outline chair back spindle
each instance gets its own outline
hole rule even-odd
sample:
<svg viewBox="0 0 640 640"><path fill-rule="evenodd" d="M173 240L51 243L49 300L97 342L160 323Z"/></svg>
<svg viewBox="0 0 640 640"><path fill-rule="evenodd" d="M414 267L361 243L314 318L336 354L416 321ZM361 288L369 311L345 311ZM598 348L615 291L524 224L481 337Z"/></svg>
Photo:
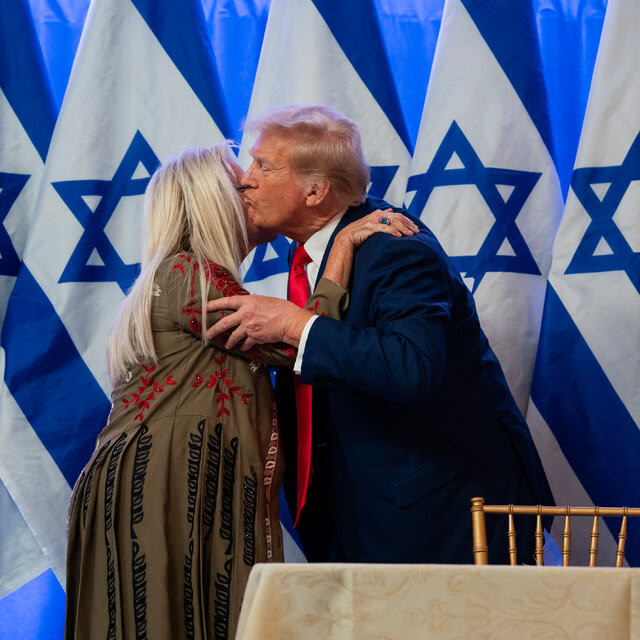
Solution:
<svg viewBox="0 0 640 640"><path fill-rule="evenodd" d="M513 513L513 505L509 505L508 526L508 545L509 553L510 565L517 565L517 560L516 534Z"/></svg>
<svg viewBox="0 0 640 640"><path fill-rule="evenodd" d="M571 535L570 516L571 510L568 505L565 509L565 516L563 533L562 556L562 566L565 567L570 565L571 539Z"/></svg>
<svg viewBox="0 0 640 640"><path fill-rule="evenodd" d="M590 540L589 557L589 567L595 567L597 563L598 544L599 536L599 508L595 506L595 514L594 514Z"/></svg>
<svg viewBox="0 0 640 640"><path fill-rule="evenodd" d="M537 509L536 519L535 542L535 555L536 563L539 567L544 565L544 537L542 521L541 505L538 505Z"/></svg>
<svg viewBox="0 0 640 640"><path fill-rule="evenodd" d="M618 537L618 545L616 555L616 567L622 567L624 558L624 554L626 542L627 534L627 520L628 510L625 506L620 531Z"/></svg>

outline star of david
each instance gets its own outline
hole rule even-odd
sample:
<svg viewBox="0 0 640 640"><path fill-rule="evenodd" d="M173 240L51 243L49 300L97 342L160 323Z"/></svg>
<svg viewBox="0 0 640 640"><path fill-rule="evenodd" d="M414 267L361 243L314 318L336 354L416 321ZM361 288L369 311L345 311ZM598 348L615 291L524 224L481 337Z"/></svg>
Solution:
<svg viewBox="0 0 640 640"><path fill-rule="evenodd" d="M16 200L29 179L30 175L0 172L0 275L11 276L17 275L20 264L20 259L13 245L10 237L3 223Z"/></svg>
<svg viewBox="0 0 640 640"><path fill-rule="evenodd" d="M247 282L257 281L279 273L284 273L289 271L289 258L290 242L283 236L279 235L273 242L257 245L253 260L243 280ZM268 249L270 252L274 251L276 255L271 257L266 257Z"/></svg>
<svg viewBox="0 0 640 640"><path fill-rule="evenodd" d="M632 181L640 180L640 132L634 140L622 163L617 166L589 167L574 170L571 184L572 188L591 220L565 272L569 274L612 271L617 270L624 271L640 294L640 252L634 252L613 218ZM604 197L599 198L593 187L594 184L609 184ZM596 254L597 247L603 241L608 245L607 252L603 254Z"/></svg>
<svg viewBox="0 0 640 640"><path fill-rule="evenodd" d="M132 178L138 166L142 164L150 176L160 164L159 160L140 132L138 130L110 181L97 179L64 181L51 183L59 195L83 227L84 231L58 282L116 282L125 293L139 273L139 263L125 264L105 233L105 229L121 198L143 194L151 177ZM82 196L100 196L100 201L93 211ZM102 265L88 264L90 258L95 250L102 261Z"/></svg>
<svg viewBox="0 0 640 640"><path fill-rule="evenodd" d="M408 210L417 217L421 215L431 194L436 187L467 185L475 185L488 206L495 220L476 255L449 256L460 272L474 279L472 292L475 292L487 272L507 272L540 275L540 271L516 223L517 217L542 173L489 167L485 167L457 123L453 121L426 172L409 178L407 192L416 191ZM505 201L498 189L498 184L514 187ZM446 168L454 154L459 158L463 168ZM515 255L500 255L500 250L507 240Z"/></svg>

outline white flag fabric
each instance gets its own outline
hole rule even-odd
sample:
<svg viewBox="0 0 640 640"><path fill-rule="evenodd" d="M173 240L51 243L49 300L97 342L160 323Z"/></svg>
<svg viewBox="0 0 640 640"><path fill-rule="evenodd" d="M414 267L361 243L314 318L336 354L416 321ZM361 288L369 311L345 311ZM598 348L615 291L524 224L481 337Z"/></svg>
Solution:
<svg viewBox="0 0 640 640"><path fill-rule="evenodd" d="M521 411L526 412L535 357L552 242L562 208L562 197L552 151L551 133L534 16L530 3L499 0L489 3L478 0L446 0L421 123L407 187L406 203L410 212L420 217L435 233L474 294L481 323L506 375L507 381Z"/></svg>
<svg viewBox="0 0 640 640"><path fill-rule="evenodd" d="M586 113L566 206L554 245L539 348L528 419L535 427L542 455L555 462L547 467L556 500L563 504L595 504L601 506L637 506L640 502L640 486L636 478L640 453L640 171L640 76L634 71L640 63L640 13L634 0L609 0ZM640 564L640 530L630 521L626 557L630 565ZM615 544L608 538L610 549Z"/></svg>
<svg viewBox="0 0 640 640"><path fill-rule="evenodd" d="M365 159L372 169L370 193L400 206L404 194L410 158L410 144L372 0L339 3L328 0L272 0L248 115L252 117L271 107L286 104L328 104L356 122L361 132ZM252 292L286 296L286 277L289 242L280 236L276 241L258 249L247 259L248 269L245 275L245 285ZM241 164L248 166L248 149L254 140L244 136L239 156Z"/></svg>
<svg viewBox="0 0 640 640"><path fill-rule="evenodd" d="M0 329L4 318L8 299L17 277L53 129L56 112L42 55L27 0L8 0L3 5L3 14L0 23L0 302ZM0 597L47 569L49 565L25 520L4 484L4 468L0 466ZM0 344L0 373L4 373L4 349Z"/></svg>
<svg viewBox="0 0 640 640"><path fill-rule="evenodd" d="M191 145L208 146L224 140L230 131L200 0L94 0L91 4L61 110L51 142L21 270L8 304L3 333L3 345L6 355L4 392L0 409L0 467L6 487L23 514L60 582L64 584L67 508L72 486L89 456L110 408L104 351L105 337L125 292L139 271L142 195L151 174L161 161ZM23 332L27 318L29 322L28 335Z"/></svg>

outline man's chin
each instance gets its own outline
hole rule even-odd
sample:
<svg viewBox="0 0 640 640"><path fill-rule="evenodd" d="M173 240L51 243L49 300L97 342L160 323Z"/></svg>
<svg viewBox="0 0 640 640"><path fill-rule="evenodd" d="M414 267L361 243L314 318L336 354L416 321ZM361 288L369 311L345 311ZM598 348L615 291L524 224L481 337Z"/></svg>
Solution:
<svg viewBox="0 0 640 640"><path fill-rule="evenodd" d="M260 224L255 211L250 207L248 210L246 220L246 225L247 235L251 244L255 245L262 244L273 241L278 235L278 231L270 227L265 228Z"/></svg>
<svg viewBox="0 0 640 640"><path fill-rule="evenodd" d="M260 227L252 221L253 220L249 217L246 224L247 236L250 246L253 247L270 242L276 239L278 235L278 231L271 229L265 229Z"/></svg>
<svg viewBox="0 0 640 640"><path fill-rule="evenodd" d="M249 240L252 245L256 246L261 244L265 244L273 241L277 238L278 234L277 232L270 230L260 230L256 233L249 234Z"/></svg>

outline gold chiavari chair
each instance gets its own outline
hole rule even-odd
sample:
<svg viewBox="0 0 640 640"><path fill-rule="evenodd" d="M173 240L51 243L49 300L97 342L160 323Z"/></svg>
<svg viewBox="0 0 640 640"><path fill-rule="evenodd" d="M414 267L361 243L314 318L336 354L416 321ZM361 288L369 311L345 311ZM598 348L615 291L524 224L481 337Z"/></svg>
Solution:
<svg viewBox="0 0 640 640"><path fill-rule="evenodd" d="M541 506L485 505L482 497L471 498L472 529L474 565L488 565L488 548L486 534L485 514L508 514L508 526L507 535L510 565L517 564L516 532L514 524L514 515L527 515L536 516L535 545L535 553L536 565L544 565L543 554L544 537L542 521L542 516L564 516L564 524L562 546L562 566L569 566L571 550L571 528L570 517L575 516L592 516L593 520L590 539L589 558L589 567L596 566L598 550L599 526L599 518L604 516L621 517L622 521L618 537L618 544L616 554L616 567L623 567L625 547L627 535L627 521L629 516L640 516L640 508L618 507L557 507Z"/></svg>

